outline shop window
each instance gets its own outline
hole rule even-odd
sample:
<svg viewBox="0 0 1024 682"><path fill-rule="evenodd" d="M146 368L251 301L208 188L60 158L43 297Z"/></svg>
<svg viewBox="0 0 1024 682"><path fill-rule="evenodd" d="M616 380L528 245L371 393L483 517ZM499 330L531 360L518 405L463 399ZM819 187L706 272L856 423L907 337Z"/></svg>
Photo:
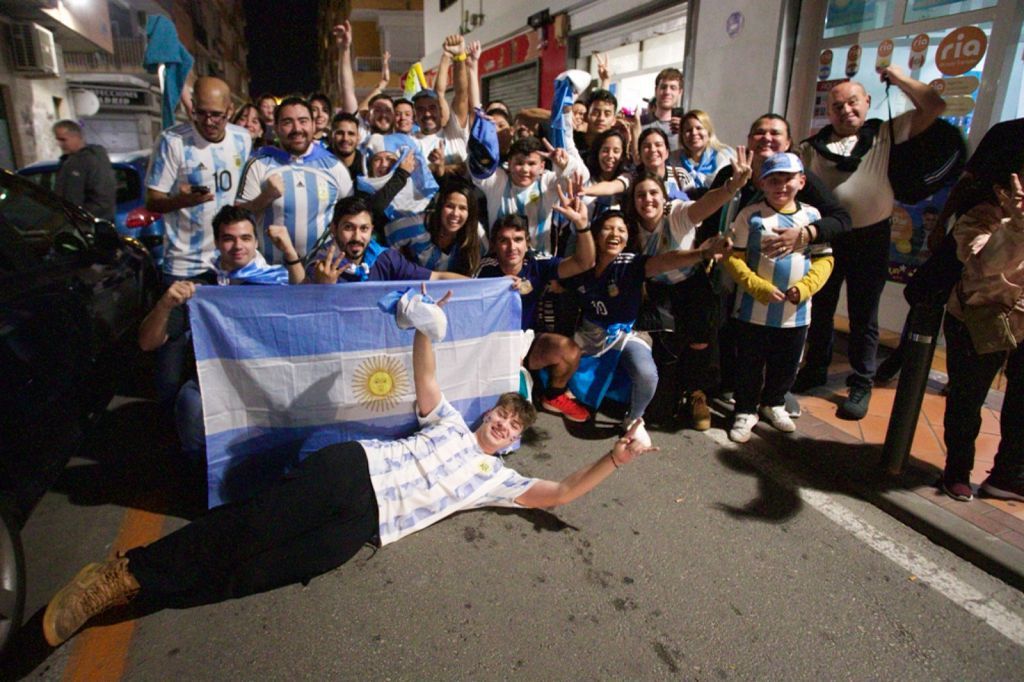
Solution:
<svg viewBox="0 0 1024 682"><path fill-rule="evenodd" d="M893 20L895 0L829 0L825 23L824 38L829 38L877 29L892 25Z"/></svg>
<svg viewBox="0 0 1024 682"><path fill-rule="evenodd" d="M609 59L609 66L612 72L612 83L620 106L629 109L646 108L645 99L653 97L655 92L655 80L658 72L667 67L682 68L684 57L685 30L678 30L651 37L636 43L631 43L603 53ZM597 80L597 61L591 57L588 65L593 78Z"/></svg>
<svg viewBox="0 0 1024 682"><path fill-rule="evenodd" d="M908 0L904 20L907 23L940 17L992 7L998 4L998 0Z"/></svg>
<svg viewBox="0 0 1024 682"><path fill-rule="evenodd" d="M1014 64L1009 81L1002 111L998 112L1000 121L1004 121L1024 117L1024 87L1022 87L1022 79L1024 79L1024 26L1022 26L1014 52L1015 57Z"/></svg>
<svg viewBox="0 0 1024 682"><path fill-rule="evenodd" d="M937 63L943 39L953 32L949 30L941 30L923 34L899 36L892 40L891 64L901 68L915 79L928 83L940 91L947 104L946 119L961 129L966 138L969 133L982 73L985 65L986 54L981 54L976 63L956 74L943 73ZM829 88L840 80L849 77L863 84L872 100L869 117L887 119L890 105L894 117L913 108L913 104L897 87L890 87L887 102L885 85L876 74L880 41L833 49L833 67L829 79L820 79L812 129L816 131L828 123L825 102ZM987 37L991 36L991 21L976 25ZM859 60L855 69L849 53L855 47L860 50ZM922 40L918 40L918 35L928 35L927 47L921 50ZM956 47L945 50L947 60Z"/></svg>

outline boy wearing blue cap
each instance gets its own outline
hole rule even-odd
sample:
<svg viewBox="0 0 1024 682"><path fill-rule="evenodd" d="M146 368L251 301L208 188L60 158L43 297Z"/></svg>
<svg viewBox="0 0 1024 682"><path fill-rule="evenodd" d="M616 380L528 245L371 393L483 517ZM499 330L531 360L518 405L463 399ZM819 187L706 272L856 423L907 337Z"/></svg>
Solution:
<svg viewBox="0 0 1024 682"><path fill-rule="evenodd" d="M735 251L725 262L725 268L740 287L731 316L736 320L738 345L744 360L736 369L736 403L734 423L728 437L735 442L747 442L760 416L781 432L792 432L796 428L784 407L786 393L791 387L797 372L811 314L810 297L824 285L832 271L833 261L829 245L810 245L811 234L807 226L821 218L817 209L799 202L795 197L806 183L802 161L793 153L778 153L764 161L757 185L764 199L746 207L737 216L730 229ZM761 239L788 228L799 228L802 236L793 250L771 258L762 253Z"/></svg>

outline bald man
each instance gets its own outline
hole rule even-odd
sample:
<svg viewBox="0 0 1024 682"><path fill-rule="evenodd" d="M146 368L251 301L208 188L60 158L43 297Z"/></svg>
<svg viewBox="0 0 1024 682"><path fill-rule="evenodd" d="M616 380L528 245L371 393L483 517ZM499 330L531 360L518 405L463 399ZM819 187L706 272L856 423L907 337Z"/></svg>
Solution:
<svg viewBox="0 0 1024 682"><path fill-rule="evenodd" d="M846 281L850 329L848 355L852 371L847 380L850 393L839 409L839 417L861 420L867 413L876 366L879 302L887 278L891 224L894 196L888 177L890 148L925 131L945 109L945 102L930 86L907 76L898 66L880 70L881 80L896 86L909 98L914 108L894 118L891 127L878 119L866 119L872 101L862 84L852 81L842 82L831 89L828 99L829 125L802 143L800 150L806 168L824 181L851 216L853 229L836 237L832 245L836 264L828 282L815 296L804 366L798 376L793 391L801 392L825 383L832 354L833 320L841 286Z"/></svg>
<svg viewBox="0 0 1024 682"><path fill-rule="evenodd" d="M212 277L210 266L214 249L213 218L222 207L233 205L243 168L251 152L251 137L245 128L228 123L232 110L230 88L223 80L203 76L196 81L192 101L191 122L178 124L163 131L153 151L147 176L146 209L164 214L165 231L162 276L165 287L178 280L201 280ZM184 350L187 338L181 349L165 346L159 351L157 384L160 399L173 400L184 362Z"/></svg>

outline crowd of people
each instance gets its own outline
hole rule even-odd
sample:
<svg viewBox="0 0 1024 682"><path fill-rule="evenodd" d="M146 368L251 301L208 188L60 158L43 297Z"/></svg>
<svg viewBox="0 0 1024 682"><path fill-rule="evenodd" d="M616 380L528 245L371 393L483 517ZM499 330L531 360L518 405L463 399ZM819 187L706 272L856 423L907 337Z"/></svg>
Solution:
<svg viewBox="0 0 1024 682"><path fill-rule="evenodd" d="M435 382L430 338L417 332L413 350L418 416L427 438L456 471L512 442L533 420L533 404L573 422L587 422L622 381L622 436L608 455L559 483L535 481L493 464L486 494L426 501L430 523L459 508L487 505L551 506L577 497L634 456L654 448L643 421L660 381L668 377L677 417L699 431L711 428L710 399L734 407L729 438L746 443L760 421L790 433L800 408L791 395L825 384L832 355L832 320L842 284L846 282L850 320L848 394L838 410L849 420L866 416L876 365L879 299L886 279L893 194L887 172L890 149L930 127L946 106L933 89L890 66L879 75L906 95L913 106L886 127L867 117L871 99L860 82L843 82L828 94L828 127L799 144L784 117L770 112L753 119L745 143L732 148L719 140L707 111L679 109L684 77L674 67L659 72L648 111L622 112L612 91L607 60L598 57L599 84L582 88L568 74L560 78L551 108L511 112L505 103L480 101L479 44L447 36L433 86L408 99L387 95L387 59L380 86L360 102L356 98L351 65L349 24L334 29L341 60L339 106L323 94L261 98L234 111L228 86L214 77L197 79L188 121L164 131L156 144L147 181L147 207L164 215L167 231L163 273L165 292L142 325L139 344L158 353L158 396L174 409L183 449L195 462L203 459L202 409L184 304L201 284L329 285L370 281L507 277L522 299L523 369L539 381L534 395L504 395L474 434L445 400ZM416 509L390 500L380 458L399 448L419 459L417 440L332 445L299 467L302 473L236 508L214 512L152 546L86 569L50 603L43 626L50 643L59 644L96 613L137 593L166 604L191 604L246 594L316 575L346 561L364 541L389 542L401 536L388 529ZM951 450L942 488L957 499L971 499L970 472L985 391L1010 352L1002 445L984 491L999 498L1024 499L1024 390L1019 343L1024 336L1024 217L1020 181L1023 157L1017 152L974 172L974 202L964 202L952 232L966 266L946 320L951 384L945 437ZM1004 305L1013 345L978 355L963 312L991 301ZM292 500L324 500L301 514ZM316 556L316 561L290 562L294 555ZM274 529L257 538L253 528Z"/></svg>

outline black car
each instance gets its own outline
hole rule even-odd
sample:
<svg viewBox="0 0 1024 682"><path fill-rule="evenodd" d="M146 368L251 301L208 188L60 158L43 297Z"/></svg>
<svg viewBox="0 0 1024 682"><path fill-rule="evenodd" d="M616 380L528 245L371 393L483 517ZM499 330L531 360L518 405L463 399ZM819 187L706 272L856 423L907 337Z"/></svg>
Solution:
<svg viewBox="0 0 1024 682"><path fill-rule="evenodd" d="M0 651L21 621L24 602L24 567L19 532L39 498L55 482L94 418L103 412L133 355L137 326L153 299L158 278L150 256L139 242L119 235L112 223L96 219L34 183L0 169L0 368L0 540Z"/></svg>

